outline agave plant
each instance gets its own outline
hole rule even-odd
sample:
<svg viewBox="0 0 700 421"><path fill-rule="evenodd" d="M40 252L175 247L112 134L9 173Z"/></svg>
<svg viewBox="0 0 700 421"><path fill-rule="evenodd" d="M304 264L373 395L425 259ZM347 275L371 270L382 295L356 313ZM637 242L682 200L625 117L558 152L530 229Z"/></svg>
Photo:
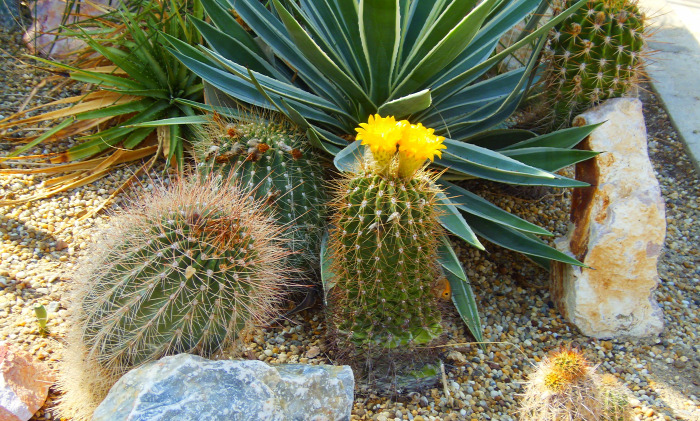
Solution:
<svg viewBox="0 0 700 421"><path fill-rule="evenodd" d="M184 140L188 134L179 126L137 126L143 123L170 117L193 116L196 111L188 105L174 102L175 97L197 102L203 98L203 87L199 77L173 57L159 42L160 31L186 43L198 43L200 36L194 27L183 19L186 10L201 18L203 12L198 2L160 0L152 2L137 2L127 9L110 12L100 17L65 28L61 36L79 38L87 44L86 51L76 56L75 64L68 64L35 57L40 62L58 70L72 80L92 84L92 88L88 93L62 99L30 109L0 121L0 130L5 140L26 143L1 159L21 164L47 159L55 165L34 169L2 169L6 173L69 173L46 184L53 186L28 199L0 201L6 205L49 196L55 193L90 182L104 175L112 168L123 163L162 153L168 161L182 168L184 159ZM40 143L61 140L73 135L78 141L76 145L58 154L23 157L19 155ZM38 135L16 137L20 132L34 129L47 121L50 126ZM38 115L27 116L36 111Z"/></svg>
<svg viewBox="0 0 700 421"><path fill-rule="evenodd" d="M436 133L447 138L442 159L436 159L433 166L444 173L438 182L446 193L442 198L445 210L441 223L450 231L477 248L484 249L477 235L491 242L525 254L545 265L551 259L579 265L574 259L546 245L535 235L552 235L545 230L508 213L447 180L478 178L513 184L573 187L586 185L553 173L558 169L591 157L593 153L571 149L594 128L584 127L539 136L527 131L501 128L521 100L548 30L581 5L583 1L497 54L493 53L502 35L539 6L541 0L445 0L328 0L272 1L272 12L254 0L201 0L210 22L190 17L208 45L195 47L167 35L174 55L222 95L228 95L236 102L278 111L302 127L313 144L334 157L339 171L351 170L363 148L358 141L348 144L356 127L370 115L394 116L435 128ZM476 339L482 338L474 298L464 273L448 242L442 249L442 263L451 281L454 302ZM538 45L525 67L489 79L484 74L505 56L534 40ZM233 11L253 32L248 32L234 19Z"/></svg>

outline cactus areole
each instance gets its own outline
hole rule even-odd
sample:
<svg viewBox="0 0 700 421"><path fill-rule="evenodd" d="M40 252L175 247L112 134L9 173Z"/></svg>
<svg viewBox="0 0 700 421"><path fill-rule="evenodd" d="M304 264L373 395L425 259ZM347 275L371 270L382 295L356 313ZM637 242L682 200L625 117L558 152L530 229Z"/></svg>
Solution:
<svg viewBox="0 0 700 421"><path fill-rule="evenodd" d="M375 114L357 130L359 139L369 149L356 172L347 174L340 180L335 193L333 224L329 237L335 283L329 297L331 319L341 341L345 338L352 344L371 353L384 350L428 343L442 334L441 316L434 291L440 276L437 260L437 247L440 230L436 196L438 192L432 183L434 176L422 169L427 159L432 160L444 148L441 137L434 135L431 129Z"/></svg>

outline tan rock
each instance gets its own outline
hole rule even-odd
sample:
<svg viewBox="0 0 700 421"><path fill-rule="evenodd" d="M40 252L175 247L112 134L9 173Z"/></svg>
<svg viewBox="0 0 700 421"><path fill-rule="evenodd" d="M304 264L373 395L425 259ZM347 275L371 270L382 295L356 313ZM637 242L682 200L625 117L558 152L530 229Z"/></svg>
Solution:
<svg viewBox="0 0 700 421"><path fill-rule="evenodd" d="M579 147L604 152L595 158L576 166L576 178L590 183L592 187L575 189L572 201L571 222L567 235L554 240L558 249L577 258L591 268L575 267L557 263L552 266L552 295L560 311L585 334L598 338L625 336L639 337L659 334L663 328L663 315L653 295L658 283L657 261L663 246L666 228L664 202L647 153L647 141L641 103L638 99L620 98L609 101L575 118L574 125L593 124L607 121L593 132Z"/></svg>
<svg viewBox="0 0 700 421"><path fill-rule="evenodd" d="M49 388L53 383L53 375L45 365L34 360L30 354L0 342L0 420L7 421L25 421L30 419L35 412L39 410L47 398Z"/></svg>

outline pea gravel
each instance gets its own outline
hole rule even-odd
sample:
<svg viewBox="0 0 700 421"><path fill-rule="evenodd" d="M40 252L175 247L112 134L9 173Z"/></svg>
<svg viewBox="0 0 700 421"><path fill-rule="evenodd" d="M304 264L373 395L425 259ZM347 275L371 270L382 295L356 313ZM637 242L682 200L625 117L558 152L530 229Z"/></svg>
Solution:
<svg viewBox="0 0 700 421"><path fill-rule="evenodd" d="M659 338L605 341L587 338L561 318L553 307L547 287L548 274L519 255L487 243L487 252L480 252L461 243L454 243L477 295L486 340L490 342L485 352L473 344L461 323L451 327L449 345L441 350L446 372L446 383L436 388L390 400L373 394L370 390L358 390L354 406L352 420L517 420L517 403L528 373L548 352L562 344L577 343L602 372L614 374L625 386L634 406L634 420L700 420L700 355L698 341L698 307L700 303L700 259L698 248L700 232L699 179L675 130L653 94L643 91L642 95L649 133L650 154L665 197L668 228L665 252L658 267L662 282L655 294L665 313L666 330ZM106 212L79 222L80 217L101 204L136 168L127 166L92 184L29 204L0 208L0 341L12 342L52 366L58 361L65 329L71 275L97 229L109 221ZM301 312L279 326L259 329L247 338L246 356L272 363L333 363L333 355L324 337L325 325L322 311L317 307ZM561 235L566 230L570 193L556 192L538 200L520 199L497 193L490 185L475 183L470 188L502 207ZM0 91L0 115L10 115L45 75L13 59L23 52L17 34L0 33L0 80L6 81ZM20 198L41 187L42 176L0 175L0 196ZM35 303L41 303L49 310L48 336L41 336L32 308ZM58 396L53 389L45 406L34 416L34 420L62 419L51 411ZM131 194L147 194L163 170L156 167ZM33 102L44 101L61 96L42 88ZM28 153L57 151L69 146L70 142L37 149ZM0 156L13 148L6 142L0 144ZM112 208L124 202L126 194L120 196Z"/></svg>

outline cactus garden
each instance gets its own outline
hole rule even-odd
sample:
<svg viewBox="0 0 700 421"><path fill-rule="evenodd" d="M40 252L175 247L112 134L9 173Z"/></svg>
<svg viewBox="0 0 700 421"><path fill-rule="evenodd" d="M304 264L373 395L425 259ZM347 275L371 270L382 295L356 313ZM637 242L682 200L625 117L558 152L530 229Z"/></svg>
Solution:
<svg viewBox="0 0 700 421"><path fill-rule="evenodd" d="M130 0L120 5L64 2L59 13L39 1L21 5L0 37L0 252L0 420L193 419L484 420L559 421L695 420L700 417L699 299L700 285L698 172L673 113L665 109L651 75L655 16L641 0L540 1L536 0L237 0L151 1ZM236 362L238 369L212 369L218 362Z"/></svg>

